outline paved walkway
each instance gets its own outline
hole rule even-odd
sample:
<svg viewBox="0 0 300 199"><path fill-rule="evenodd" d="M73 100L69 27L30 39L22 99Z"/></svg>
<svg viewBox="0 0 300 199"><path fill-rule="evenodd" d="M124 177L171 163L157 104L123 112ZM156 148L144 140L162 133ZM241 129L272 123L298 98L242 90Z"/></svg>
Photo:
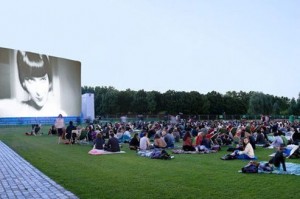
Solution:
<svg viewBox="0 0 300 199"><path fill-rule="evenodd" d="M16 153L1 141L0 142L0 198L3 199L29 199L58 199L75 199L79 198L72 193L68 191L45 175L34 167L28 162Z"/></svg>

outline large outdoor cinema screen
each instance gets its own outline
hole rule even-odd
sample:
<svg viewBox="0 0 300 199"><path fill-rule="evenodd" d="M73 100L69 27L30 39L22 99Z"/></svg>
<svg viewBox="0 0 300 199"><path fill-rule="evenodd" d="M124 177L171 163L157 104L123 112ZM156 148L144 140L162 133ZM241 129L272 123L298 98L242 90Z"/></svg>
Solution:
<svg viewBox="0 0 300 199"><path fill-rule="evenodd" d="M16 50L4 48L0 48L0 118L7 118L12 117L16 118L23 117L54 117L60 114L69 117L80 116L81 112L81 64L80 62L32 52L21 50Z"/></svg>

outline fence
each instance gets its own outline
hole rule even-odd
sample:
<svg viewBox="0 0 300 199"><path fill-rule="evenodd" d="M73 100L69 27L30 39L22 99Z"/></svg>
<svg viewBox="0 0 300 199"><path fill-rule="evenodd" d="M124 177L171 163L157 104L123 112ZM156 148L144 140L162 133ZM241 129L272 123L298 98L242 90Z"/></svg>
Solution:
<svg viewBox="0 0 300 199"><path fill-rule="evenodd" d="M14 117L10 117L8 118L0 118L0 126L11 126L28 125L37 124L41 124L45 125L54 124L56 117L18 117L20 118ZM70 122L68 121L73 121L78 124L79 124L83 121L82 120L80 117L72 116L71 117L67 116L69 117L64 117L65 122L68 123Z"/></svg>
<svg viewBox="0 0 300 199"><path fill-rule="evenodd" d="M78 125L82 123L89 123L94 122L92 123L109 122L119 122L124 119L126 122L145 121L149 122L150 121L168 121L173 119L176 117L173 115L160 114L154 115L139 115L129 114L121 117L125 115L114 114L116 115L108 115L97 117L94 121L86 120L85 121L80 117L64 117L66 123L69 123L69 121L72 121ZM24 125L39 124L50 125L54 124L56 117L21 117L19 118L0 118L0 126L11 126ZM178 117L185 120L191 119L196 120L260 120L262 116L258 115L188 115L180 114ZM300 116L275 115L270 115L270 120L276 119L289 120L291 121L296 120L300 120Z"/></svg>
<svg viewBox="0 0 300 199"><path fill-rule="evenodd" d="M116 115L107 115L99 117L98 116L95 120L96 123L100 121L119 122L122 120L121 117L125 116L127 122L138 121L142 120L143 121L168 121L175 117L174 115L156 114L158 115L136 115L132 114L124 115L114 114ZM179 115L180 119L189 120L187 119L200 120L259 120L261 119L261 115L245 115L247 114L241 115L190 115L186 115L183 114ZM278 119L285 120L300 120L300 116L282 115L269 115L270 120Z"/></svg>

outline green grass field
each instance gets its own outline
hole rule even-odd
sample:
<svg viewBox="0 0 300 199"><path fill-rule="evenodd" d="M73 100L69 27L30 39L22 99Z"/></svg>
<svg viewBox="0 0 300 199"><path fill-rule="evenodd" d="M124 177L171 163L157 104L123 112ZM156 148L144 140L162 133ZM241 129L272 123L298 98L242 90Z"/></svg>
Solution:
<svg viewBox="0 0 300 199"><path fill-rule="evenodd" d="M48 136L44 127L42 136L25 136L24 132L31 127L10 127L8 128L0 128L0 139L15 151L55 181L81 198L166 198L265 198L300 198L300 177L291 175L261 174L243 174L237 172L248 162L240 160L226 161L220 160L220 157L228 153L225 146L219 153L209 154L187 154L173 155L176 157L171 160L155 160L137 156L135 151L130 151L127 144L123 145L122 150L126 151L126 154L105 155L97 156L87 155L92 146L56 144L58 139L56 136ZM269 160L268 155L272 153L272 149L257 148L256 153L260 162ZM300 163L300 159L286 160L290 162Z"/></svg>

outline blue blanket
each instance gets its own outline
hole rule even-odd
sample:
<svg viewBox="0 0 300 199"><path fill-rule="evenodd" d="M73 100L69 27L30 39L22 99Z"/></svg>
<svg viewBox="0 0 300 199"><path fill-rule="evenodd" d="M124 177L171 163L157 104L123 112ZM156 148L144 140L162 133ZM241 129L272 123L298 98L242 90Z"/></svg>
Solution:
<svg viewBox="0 0 300 199"><path fill-rule="evenodd" d="M258 173L280 174L286 174L299 175L300 177L300 164L294 163L292 163L286 162L286 170L288 171L284 172L282 168L278 169L276 169L270 172L264 171L260 169L259 168ZM260 164L264 164L268 162L266 162L260 162Z"/></svg>

